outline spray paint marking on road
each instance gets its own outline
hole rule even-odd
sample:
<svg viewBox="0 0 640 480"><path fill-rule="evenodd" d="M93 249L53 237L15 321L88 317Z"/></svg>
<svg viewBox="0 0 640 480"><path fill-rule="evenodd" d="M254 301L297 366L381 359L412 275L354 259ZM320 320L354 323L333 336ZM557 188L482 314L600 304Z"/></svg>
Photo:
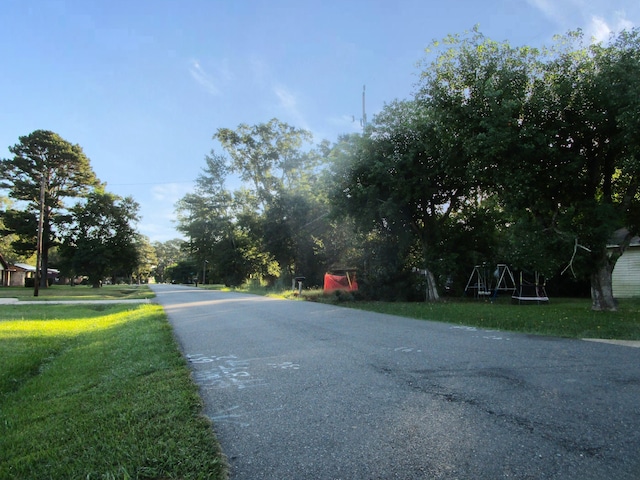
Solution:
<svg viewBox="0 0 640 480"><path fill-rule="evenodd" d="M269 409L253 410L250 412L243 412L240 405L235 406L218 411L209 416L210 420L215 423L223 423L235 425L245 428L250 426L249 420L251 415L262 414L281 411L284 410L284 407L278 407Z"/></svg>
<svg viewBox="0 0 640 480"><path fill-rule="evenodd" d="M238 389L242 389L266 385L268 383L263 379L253 377L249 371L249 360L238 359L235 355L217 356L207 356L200 354L186 355L188 361L195 365L200 365L207 364L206 368L196 366L194 373L194 380L200 385L206 388L225 388L234 387Z"/></svg>
<svg viewBox="0 0 640 480"><path fill-rule="evenodd" d="M236 424L242 427L248 427L251 423L242 422L240 419L247 416L243 413L237 413L240 406L233 406L233 407L216 412L208 418L215 423L229 423ZM233 413L230 412L237 412Z"/></svg>
<svg viewBox="0 0 640 480"><path fill-rule="evenodd" d="M205 363L209 363L218 362L226 360L230 360L232 361L237 360L237 357L234 355L208 357L200 354L196 354L192 355L188 355L186 356L189 362L194 364Z"/></svg>
<svg viewBox="0 0 640 480"><path fill-rule="evenodd" d="M457 329L469 331L477 331L477 329L476 327L462 326L452 326L449 328L453 329Z"/></svg>
<svg viewBox="0 0 640 480"><path fill-rule="evenodd" d="M394 348L394 351L398 352L409 353L414 351L418 353L420 353L423 351L419 349L413 349L415 348L402 346L400 347Z"/></svg>
<svg viewBox="0 0 640 480"><path fill-rule="evenodd" d="M463 326L452 326L449 328L473 332L482 332L487 334L498 333L497 331L493 330L480 330L475 327ZM510 338L505 336L491 335L476 336L473 338L482 338L486 340L510 340Z"/></svg>
<svg viewBox="0 0 640 480"><path fill-rule="evenodd" d="M267 365L275 369L291 369L296 370L300 369L300 365L295 363L289 362L283 362L278 364L274 363L268 363Z"/></svg>
<svg viewBox="0 0 640 480"><path fill-rule="evenodd" d="M491 340L511 340L509 339L511 338L492 335L493 336L485 336L481 337L484 339Z"/></svg>

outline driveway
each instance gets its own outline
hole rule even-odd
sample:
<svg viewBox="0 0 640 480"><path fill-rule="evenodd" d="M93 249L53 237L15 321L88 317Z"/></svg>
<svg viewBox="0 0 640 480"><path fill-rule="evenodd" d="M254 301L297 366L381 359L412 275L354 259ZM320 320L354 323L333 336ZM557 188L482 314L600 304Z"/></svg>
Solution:
<svg viewBox="0 0 640 480"><path fill-rule="evenodd" d="M152 286L168 315L178 341L200 387L206 410L229 461L232 480L280 479L639 479L640 473L640 349L608 344L524 335L408 319L307 302L288 301L169 285Z"/></svg>

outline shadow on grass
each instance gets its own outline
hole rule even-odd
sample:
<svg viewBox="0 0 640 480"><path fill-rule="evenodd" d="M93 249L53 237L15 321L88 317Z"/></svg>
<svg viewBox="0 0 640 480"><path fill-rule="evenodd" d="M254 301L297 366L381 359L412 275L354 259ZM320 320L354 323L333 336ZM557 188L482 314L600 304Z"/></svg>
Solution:
<svg viewBox="0 0 640 480"><path fill-rule="evenodd" d="M0 321L0 385L11 386L0 395L0 478L226 478L226 467L208 420L201 415L201 403L185 362L178 349L161 306L139 305L132 308L114 306L104 311L82 312L82 318L68 306L53 309L59 318Z"/></svg>

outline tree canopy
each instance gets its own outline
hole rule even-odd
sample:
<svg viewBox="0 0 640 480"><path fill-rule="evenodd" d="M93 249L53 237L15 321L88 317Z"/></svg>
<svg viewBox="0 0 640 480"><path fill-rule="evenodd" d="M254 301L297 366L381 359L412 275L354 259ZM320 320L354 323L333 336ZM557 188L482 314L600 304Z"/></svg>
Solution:
<svg viewBox="0 0 640 480"><path fill-rule="evenodd" d="M87 195L86 201L77 204L71 208L72 219L65 227L64 239L59 248L60 255L63 259L63 268L71 276L87 276L94 287L99 287L106 277L128 277L141 267L141 260L145 243L135 231L135 224L138 219L139 205L130 197L123 198L99 189ZM151 273L149 268L144 273Z"/></svg>
<svg viewBox="0 0 640 480"><path fill-rule="evenodd" d="M204 159L206 164L196 182L196 191L183 197L177 204L178 229L188 237L188 248L197 263L206 268L205 276L210 281L219 281L236 286L251 278L257 281L276 282L284 273L289 277L302 271L311 278L321 276L321 269L313 259L317 240L312 234L321 230L328 208L321 200L322 195L315 186L319 180L317 169L327 145L321 144L319 149L304 149L312 137L309 132L292 127L274 118L270 122L249 126L241 123L235 130L220 127L214 136L224 147L226 156L213 152ZM239 176L242 186L234 191L227 190L225 182Z"/></svg>
<svg viewBox="0 0 640 480"><path fill-rule="evenodd" d="M302 150L303 145L311 141L311 133L307 131L289 125L274 118L266 123L262 123L251 126L242 123L234 130L223 128L219 128L213 138L218 140L229 155L231 161L228 167L231 171L238 173L243 181L250 182L257 199L264 205L269 203L276 196L282 193L284 189L293 187L308 170L310 157L304 154Z"/></svg>
<svg viewBox="0 0 640 480"><path fill-rule="evenodd" d="M4 227L19 236L13 243L14 249L20 254L31 254L36 250L38 231L38 219L42 210L42 263L41 286L46 287L49 249L56 245L56 223L65 221L66 207L65 200L82 197L99 183L91 167L90 162L79 145L72 144L53 132L44 130L37 130L26 136L19 137L19 142L9 149L14 157L0 160L0 187L8 192L9 197L17 201L14 207L3 212Z"/></svg>
<svg viewBox="0 0 640 480"><path fill-rule="evenodd" d="M512 226L513 240L530 244L520 251L536 252L537 257L519 258L524 267L544 269L555 274L562 266L579 267L591 277L593 309L615 309L611 286L611 273L617 259L637 231L639 166L637 129L639 78L640 61L638 35L636 31L622 33L609 44L584 45L581 31L560 38L553 48L538 51L527 47L516 48L488 40L476 31L465 37L448 37L446 46L423 74L418 97L426 106L444 119L457 138L464 139L463 155L479 185L496 193ZM629 233L613 256L606 246L616 230L625 227ZM579 260L573 255L578 247Z"/></svg>
<svg viewBox="0 0 640 480"><path fill-rule="evenodd" d="M6 191L11 201L10 207L2 210L3 233L11 235L13 251L30 256L38 248L41 286L46 286L50 250L54 247L56 265L70 277L87 275L94 286L100 285L107 275L129 277L135 273L139 278L148 276L155 261L154 253L147 240L135 231L139 207L132 197L122 198L107 192L97 178L87 157L80 146L70 143L51 131L37 130L26 136L19 137L19 142L9 149L14 157L0 161L0 187Z"/></svg>

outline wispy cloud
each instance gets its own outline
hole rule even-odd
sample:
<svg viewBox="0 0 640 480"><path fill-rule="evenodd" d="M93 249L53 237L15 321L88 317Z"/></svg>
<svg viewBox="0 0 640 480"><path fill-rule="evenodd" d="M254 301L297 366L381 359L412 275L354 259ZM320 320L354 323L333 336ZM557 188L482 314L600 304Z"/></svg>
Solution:
<svg viewBox="0 0 640 480"><path fill-rule="evenodd" d="M294 122L296 126L309 130L309 126L300 110L296 95L282 85L277 85L273 87L273 92L277 97L280 109L284 111L286 115L290 117Z"/></svg>
<svg viewBox="0 0 640 480"><path fill-rule="evenodd" d="M274 92L278 99L281 107L287 111L293 114L299 114L297 107L297 102L295 96L283 86L274 86Z"/></svg>
<svg viewBox="0 0 640 480"><path fill-rule="evenodd" d="M596 42L606 41L612 34L624 30L628 30L634 27L634 23L626 17L625 12L615 12L614 17L607 21L604 17L596 15L592 16L591 21L586 31Z"/></svg>
<svg viewBox="0 0 640 480"><path fill-rule="evenodd" d="M588 28L590 35L596 42L600 42L605 40L609 38L612 32L611 26L609 26L604 18L597 16L592 17L591 22Z"/></svg>
<svg viewBox="0 0 640 480"><path fill-rule="evenodd" d="M598 42L607 40L610 36L623 30L632 28L640 22L640 12L635 1L625 0L526 0L529 4L538 10L561 30L557 33L581 27L585 33L586 37ZM627 7L632 9L631 16L628 15Z"/></svg>
<svg viewBox="0 0 640 480"><path fill-rule="evenodd" d="M196 82L209 93L212 95L217 96L221 94L221 92L214 79L209 73L205 71L198 60L191 60L189 69L189 73Z"/></svg>
<svg viewBox="0 0 640 480"><path fill-rule="evenodd" d="M250 78L255 89L260 92L265 101L262 107L272 115L274 110L278 112L276 116L289 123L299 128L311 131L311 129L304 113L304 103L300 98L299 94L279 81L270 64L263 58L256 55L249 57L249 66Z"/></svg>
<svg viewBox="0 0 640 480"><path fill-rule="evenodd" d="M558 4L562 3L552 0L527 0L527 2L542 13L548 18L557 23L563 23L564 19Z"/></svg>
<svg viewBox="0 0 640 480"><path fill-rule="evenodd" d="M193 184L189 182L181 182L179 183L165 183L154 185L151 190L154 200L165 203L173 205L186 194L194 190Z"/></svg>

